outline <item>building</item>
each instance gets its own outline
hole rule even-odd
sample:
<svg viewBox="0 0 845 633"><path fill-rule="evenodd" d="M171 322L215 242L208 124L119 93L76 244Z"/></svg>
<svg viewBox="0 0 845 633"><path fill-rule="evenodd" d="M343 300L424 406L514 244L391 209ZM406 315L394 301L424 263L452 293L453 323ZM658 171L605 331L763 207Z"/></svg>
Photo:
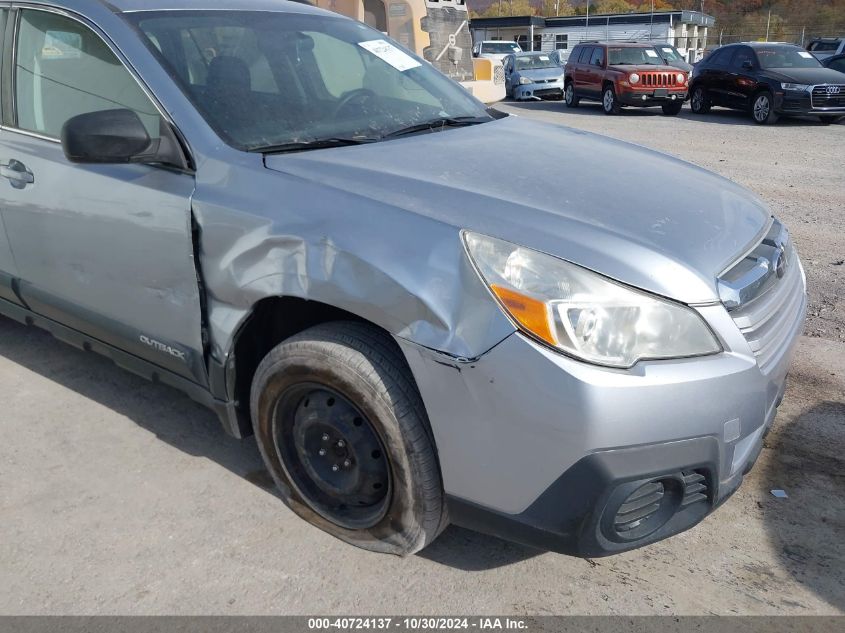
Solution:
<svg viewBox="0 0 845 633"><path fill-rule="evenodd" d="M490 40L510 40L518 42L523 50L550 51L557 49L570 49L582 40L649 40L674 45L689 62L693 63L701 58L707 45L708 30L714 26L716 18L697 11L673 11L645 12L618 14L605 14L558 17L522 16L472 19L470 25L473 41Z"/></svg>

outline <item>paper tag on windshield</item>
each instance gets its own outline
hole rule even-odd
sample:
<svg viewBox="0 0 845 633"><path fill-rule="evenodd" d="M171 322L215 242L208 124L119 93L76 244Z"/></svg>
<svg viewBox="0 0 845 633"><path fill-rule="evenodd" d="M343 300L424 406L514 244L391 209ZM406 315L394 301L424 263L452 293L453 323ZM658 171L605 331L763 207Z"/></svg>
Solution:
<svg viewBox="0 0 845 633"><path fill-rule="evenodd" d="M813 56L811 53L803 51L799 51L798 54L803 57L806 58L810 59L814 57Z"/></svg>
<svg viewBox="0 0 845 633"><path fill-rule="evenodd" d="M359 42L358 45L367 50L398 70L405 71L420 66L420 63L387 41L379 39L370 41Z"/></svg>
<svg viewBox="0 0 845 633"><path fill-rule="evenodd" d="M647 56L652 57L656 57L658 56L656 52L654 50L650 49L645 49L645 52Z"/></svg>

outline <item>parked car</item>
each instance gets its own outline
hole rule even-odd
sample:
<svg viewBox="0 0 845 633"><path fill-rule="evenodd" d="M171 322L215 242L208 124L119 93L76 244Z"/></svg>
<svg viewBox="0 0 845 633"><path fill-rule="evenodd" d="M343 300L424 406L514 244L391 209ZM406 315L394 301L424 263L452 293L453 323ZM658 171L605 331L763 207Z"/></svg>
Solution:
<svg viewBox="0 0 845 633"><path fill-rule="evenodd" d="M582 99L600 101L606 114L618 114L623 106L646 107L660 105L666 115L678 115L687 96L687 73L671 66L666 65L652 44L639 42L586 42L575 46L565 67L565 99L568 107L577 107Z"/></svg>
<svg viewBox="0 0 845 633"><path fill-rule="evenodd" d="M450 521L548 549L588 556L620 552L668 537L697 523L733 493L755 461L779 404L806 307L804 273L787 232L760 199L732 182L670 157L621 141L489 111L458 84L365 24L308 5L274 0L243 0L227 11L195 0L56 0L17 5L0 52L2 67L19 69L3 76L0 209L0 311L153 380L174 386L217 412L226 430L237 438L253 434L283 501L304 520L347 542L374 551L408 555L430 543ZM531 148L515 160L502 160L502 148Z"/></svg>
<svg viewBox="0 0 845 633"><path fill-rule="evenodd" d="M553 62L559 66L563 69L565 66L570 56L571 49L557 49L549 53L549 54Z"/></svg>
<svg viewBox="0 0 845 633"><path fill-rule="evenodd" d="M682 70L688 74L692 72L693 65L688 63L678 50L673 45L660 43L662 44L655 44L654 47L666 65Z"/></svg>
<svg viewBox="0 0 845 633"><path fill-rule="evenodd" d="M499 40L493 40L489 41L482 41L475 44L472 50L473 57L489 58L502 62L508 55L522 52L521 48L516 42Z"/></svg>
<svg viewBox="0 0 845 633"><path fill-rule="evenodd" d="M554 62L548 53L519 53L506 57L503 64L505 72L505 83L507 95L517 100L547 98L562 99L563 95L564 73L562 68Z"/></svg>
<svg viewBox="0 0 845 633"><path fill-rule="evenodd" d="M845 37L831 37L829 38L818 38L811 41L807 47L807 50L820 60L836 55L845 53Z"/></svg>
<svg viewBox="0 0 845 633"><path fill-rule="evenodd" d="M845 54L840 54L842 55L838 55L825 58L822 62L823 66L839 72L845 73Z"/></svg>
<svg viewBox="0 0 845 633"><path fill-rule="evenodd" d="M747 111L757 124L775 123L780 115L814 115L827 125L845 115L845 74L823 67L815 57L804 49L792 44L754 42L726 45L696 65L690 83L691 109L694 114L706 114L713 105Z"/></svg>

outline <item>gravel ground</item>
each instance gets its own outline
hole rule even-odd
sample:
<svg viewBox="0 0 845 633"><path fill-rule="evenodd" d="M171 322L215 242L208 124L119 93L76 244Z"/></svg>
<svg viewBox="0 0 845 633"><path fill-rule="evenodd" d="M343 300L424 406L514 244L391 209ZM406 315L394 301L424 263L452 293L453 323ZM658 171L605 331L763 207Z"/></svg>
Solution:
<svg viewBox="0 0 845 633"><path fill-rule="evenodd" d="M845 614L845 478L845 344L842 340L843 268L832 263L843 256L841 150L845 130L795 122L762 130L733 115L717 114L703 121L635 113L611 119L588 106L572 113L559 103L502 105L502 109L615 135L676 153L751 186L790 224L808 268L816 310L807 335L801 341L787 394L759 462L738 493L700 525L667 541L611 558L584 560L533 550L453 527L421 554L403 559L356 550L305 524L284 507L273 492L253 441L228 439L213 416L170 388L148 384L101 359L68 347L37 330L0 318L0 396L4 437L0 453L0 614L397 614ZM775 499L770 489L785 488L788 499Z"/></svg>
<svg viewBox="0 0 845 633"><path fill-rule="evenodd" d="M810 336L845 342L845 167L845 123L825 126L814 119L783 119L774 126L758 126L745 114L724 109L714 109L708 116L694 116L686 106L678 117L664 117L658 109L626 109L620 117L604 116L599 104L583 103L578 109L569 109L561 102L507 102L496 107L507 112L603 134L663 151L716 172L751 189L768 203L773 213L787 224L796 243L807 273L810 301L805 332Z"/></svg>

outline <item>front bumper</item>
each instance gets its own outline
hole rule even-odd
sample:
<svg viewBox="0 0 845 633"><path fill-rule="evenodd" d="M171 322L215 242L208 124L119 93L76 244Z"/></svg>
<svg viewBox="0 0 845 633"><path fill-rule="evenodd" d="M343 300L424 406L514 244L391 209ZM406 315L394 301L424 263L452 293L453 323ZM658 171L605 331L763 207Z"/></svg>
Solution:
<svg viewBox="0 0 845 633"><path fill-rule="evenodd" d="M687 89L656 89L654 90L621 90L617 98L622 105L635 106L641 106L645 107L650 106L663 105L674 102L683 103L687 96Z"/></svg>
<svg viewBox="0 0 845 633"><path fill-rule="evenodd" d="M845 105L840 105L840 100L813 100L810 93L806 91L785 91L776 93L774 106L777 113L787 115L832 116L832 117L845 116ZM841 100L845 102L845 95Z"/></svg>
<svg viewBox="0 0 845 633"><path fill-rule="evenodd" d="M535 83L515 86L513 90L513 98L519 100L537 98L562 98L563 94L563 79L553 82Z"/></svg>
<svg viewBox="0 0 845 633"><path fill-rule="evenodd" d="M725 352L713 356L673 361L643 362L626 371L591 366L551 351L518 334L512 334L480 359L458 362L400 340L425 402L437 445L451 519L456 524L548 550L584 556L601 556L635 548L667 537L695 525L735 491L758 456L784 390L786 375L803 322L806 298L777 356L762 371L742 334L721 305L698 308L723 341ZM653 529L638 528L623 536L616 528L618 511L643 485L659 481L675 506L671 518Z"/></svg>

